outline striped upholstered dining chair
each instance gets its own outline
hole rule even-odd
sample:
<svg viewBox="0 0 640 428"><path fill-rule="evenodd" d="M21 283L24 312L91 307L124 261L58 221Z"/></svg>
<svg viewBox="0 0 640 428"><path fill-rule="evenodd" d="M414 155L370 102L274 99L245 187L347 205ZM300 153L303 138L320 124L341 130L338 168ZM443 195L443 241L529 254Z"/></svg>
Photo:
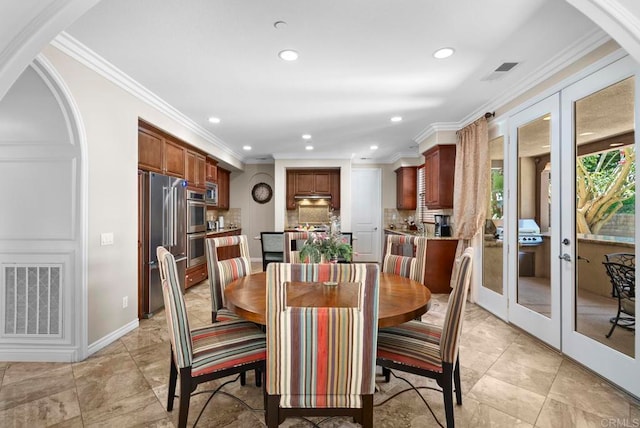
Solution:
<svg viewBox="0 0 640 428"><path fill-rule="evenodd" d="M308 239L310 235L309 232L302 231L300 232L285 232L284 247L284 262L289 263L300 263L301 261L299 257L299 247L297 250L293 243L299 241L303 241Z"/></svg>
<svg viewBox="0 0 640 428"><path fill-rule="evenodd" d="M384 257L382 271L388 273L393 273L416 281L424 284L424 280L426 265L427 237L417 236L394 235L387 235L386 252Z"/></svg>
<svg viewBox="0 0 640 428"><path fill-rule="evenodd" d="M241 277L246 276L251 274L251 264L247 239L246 235L235 235L233 236L210 238L206 239L205 242L212 309L212 322L221 321L239 318L236 314L226 308L224 296L224 290L227 284ZM218 248L235 247L239 249L239 257L234 257L224 260L219 260L218 253Z"/></svg>
<svg viewBox="0 0 640 428"><path fill-rule="evenodd" d="M302 264L272 263L267 266L267 326L266 421L269 428L276 427L288 417L311 415L351 416L364 427L373 427L373 396L375 384L375 351L376 347L379 281L379 266L374 264ZM310 286L306 282L320 282L337 281L337 287L357 287L357 307L305 307L291 306L286 294L294 287Z"/></svg>
<svg viewBox="0 0 640 428"><path fill-rule="evenodd" d="M453 395L453 384L455 384L456 400L459 406L462 402L458 348L472 269L473 248L467 248L461 256L460 262L455 264L454 278L457 278L455 286L450 295L444 323L442 327L414 320L394 327L380 329L378 336L377 364L382 366L387 382L390 376L389 368L435 379L442 389L447 427L454 428Z"/></svg>
<svg viewBox="0 0 640 428"><path fill-rule="evenodd" d="M236 320L213 323L209 326L190 330L184 299L178 278L175 260L172 254L162 247L158 247L157 251L171 348L170 372L167 403L167 412L172 410L179 373L180 393L178 428L186 427L191 395L200 383L206 382L236 374L241 374L249 370L264 371L266 353L265 334L255 325L246 321Z"/></svg>

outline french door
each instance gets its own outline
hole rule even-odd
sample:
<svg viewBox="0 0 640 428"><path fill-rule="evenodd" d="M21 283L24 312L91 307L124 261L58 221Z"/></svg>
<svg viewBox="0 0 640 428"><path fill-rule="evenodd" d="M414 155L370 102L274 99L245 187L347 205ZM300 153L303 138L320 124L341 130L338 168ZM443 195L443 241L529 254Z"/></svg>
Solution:
<svg viewBox="0 0 640 428"><path fill-rule="evenodd" d="M507 154L509 160L506 164L509 193L507 200L505 229L510 233L505 234L504 241L507 246L507 272L509 321L558 349L560 348L560 288L557 244L560 229L551 225L557 225L560 218L558 209L560 193L559 179L560 113L560 95L557 93L510 117L509 124L509 142Z"/></svg>
<svg viewBox="0 0 640 428"><path fill-rule="evenodd" d="M635 256L635 243L639 233L635 227L636 197L635 150L637 139L634 128L638 120L637 64L628 58L623 58L566 87L545 99L510 116L506 134L490 141L492 183L483 244L483 281L478 293L478 302L497 315L530 333L635 395L640 397L640 365L636 356L639 342L632 327L620 321L608 338L617 310L618 302L603 262L609 255L620 253Z"/></svg>
<svg viewBox="0 0 640 428"><path fill-rule="evenodd" d="M635 218L638 205L636 196L635 151L638 139L635 129L638 118L637 64L628 58L623 59L573 84L562 91L561 115L563 120L561 154L561 192L559 225L561 232L559 246L561 255L559 273L562 286L562 351L633 394L640 397L640 365L637 356L639 342L634 329L619 326L606 338L612 325L610 319L617 313L617 301L604 265L605 256L618 253L632 254L635 260L635 245L638 235ZM616 214L607 217L614 209Z"/></svg>

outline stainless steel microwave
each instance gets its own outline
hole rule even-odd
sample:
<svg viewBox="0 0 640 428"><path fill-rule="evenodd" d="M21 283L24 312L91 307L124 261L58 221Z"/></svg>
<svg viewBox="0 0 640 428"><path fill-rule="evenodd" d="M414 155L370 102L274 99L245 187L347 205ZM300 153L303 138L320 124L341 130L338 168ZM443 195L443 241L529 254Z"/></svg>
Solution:
<svg viewBox="0 0 640 428"><path fill-rule="evenodd" d="M218 187L216 183L208 182L206 183L205 200L205 201L207 205L212 205L217 206L218 204Z"/></svg>

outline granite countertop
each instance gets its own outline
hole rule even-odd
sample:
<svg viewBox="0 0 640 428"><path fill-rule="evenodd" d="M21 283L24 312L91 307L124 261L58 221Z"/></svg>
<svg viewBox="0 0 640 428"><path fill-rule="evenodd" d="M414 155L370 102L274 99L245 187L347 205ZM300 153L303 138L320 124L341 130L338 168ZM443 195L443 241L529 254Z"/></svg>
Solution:
<svg viewBox="0 0 640 428"><path fill-rule="evenodd" d="M207 236L212 235L214 235L222 233L230 232L238 230L241 230L241 227L236 227L232 228L225 228L217 230L206 230Z"/></svg>
<svg viewBox="0 0 640 428"><path fill-rule="evenodd" d="M389 233L410 236L424 236L419 231L415 230L405 230L393 229L385 228L384 231L385 233ZM458 237L439 237L428 235L425 236L431 240L458 240Z"/></svg>

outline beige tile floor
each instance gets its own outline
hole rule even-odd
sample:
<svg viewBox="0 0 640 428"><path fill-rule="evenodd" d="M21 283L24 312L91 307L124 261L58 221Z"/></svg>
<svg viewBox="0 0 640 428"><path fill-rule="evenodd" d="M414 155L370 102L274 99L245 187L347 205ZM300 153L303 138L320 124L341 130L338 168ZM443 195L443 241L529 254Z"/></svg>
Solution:
<svg viewBox="0 0 640 428"><path fill-rule="evenodd" d="M462 372L463 405L455 408L457 427L613 427L640 426L640 406L638 402L585 369L472 304L468 304L460 349ZM72 364L0 362L0 427L172 427L177 419L177 408L171 413L165 411L167 382L169 369L169 347L164 314L160 313L151 319L141 321L139 328L82 362ZM222 389L244 399L254 410L225 395L216 395L206 408L198 427L264 427L261 389L254 386L250 375L246 386L240 387L237 382ZM421 427L438 426L415 392L409 391L374 408L375 427ZM192 327L206 324L210 316L208 285L204 283L187 290L186 297ZM403 381L394 378L387 385L380 376L375 401L381 403L405 387ZM432 308L425 317L434 322L442 322L447 296L435 296ZM441 393L423 389L423 394L439 419L444 422ZM200 395L192 399L189 425L193 423L208 396ZM322 423L322 427L353 427L353 423L345 419L333 419ZM312 425L292 418L284 423L283 427L304 427ZM426 380L407 375L417 385L432 384Z"/></svg>

